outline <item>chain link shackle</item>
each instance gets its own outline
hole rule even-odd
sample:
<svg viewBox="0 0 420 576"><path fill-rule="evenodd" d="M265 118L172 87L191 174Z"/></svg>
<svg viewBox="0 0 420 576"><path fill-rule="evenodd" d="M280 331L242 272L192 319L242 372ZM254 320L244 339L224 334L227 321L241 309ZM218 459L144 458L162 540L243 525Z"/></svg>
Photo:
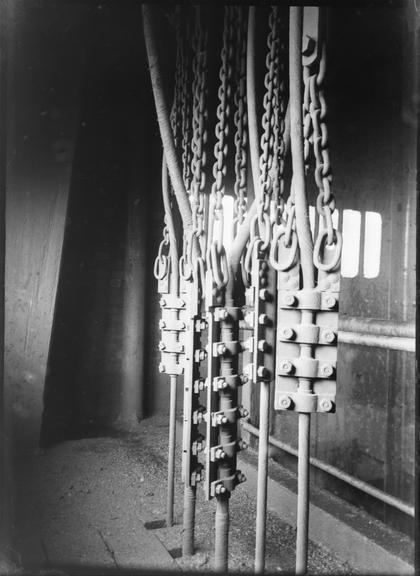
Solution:
<svg viewBox="0 0 420 576"><path fill-rule="evenodd" d="M235 9L231 6L225 6L224 15L220 70L219 75L220 84L218 90L217 122L215 129L216 143L214 147L215 161L213 167L213 176L214 180L211 189L209 223L209 234L207 252L207 264L213 275L214 280L219 289L227 285L228 277L227 257L223 243L223 200L225 188L224 181L227 171L227 163L229 124L229 120L231 113L230 102L231 98L233 69L233 46L235 15ZM217 226L217 234L214 233Z"/></svg>
<svg viewBox="0 0 420 576"><path fill-rule="evenodd" d="M328 132L326 123L327 107L323 87L326 68L326 43L325 38L320 38L318 47L319 55L305 64L305 57L303 71L304 91L303 106L304 156L307 170L311 148L315 161L314 177L319 192L316 201L316 208L318 215L322 217L323 224L315 241L313 258L314 264L319 270L330 271L337 267L341 259L342 236L339 230L334 229L332 218L335 207L335 198L331 189L332 175L329 152ZM329 259L328 263L323 263L322 256L325 246L334 247L334 252Z"/></svg>

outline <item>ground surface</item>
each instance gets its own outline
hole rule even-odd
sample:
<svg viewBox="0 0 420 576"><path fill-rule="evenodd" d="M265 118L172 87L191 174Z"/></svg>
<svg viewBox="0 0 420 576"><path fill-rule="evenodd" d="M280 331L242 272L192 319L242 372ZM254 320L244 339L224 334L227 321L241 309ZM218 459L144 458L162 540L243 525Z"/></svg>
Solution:
<svg viewBox="0 0 420 576"><path fill-rule="evenodd" d="M146 525L164 520L166 507L167 423L162 416L143 420L135 432L109 437L88 438L61 443L43 454L31 455L21 460L16 470L15 486L16 526L13 548L16 564L30 573L50 571L89 573L111 573L140 571L145 569L206 571L212 569L214 540L214 502L206 503L199 492L196 521L196 555L186 560L178 556L181 544L183 489L178 461L175 497L175 525L171 528L146 529ZM233 571L253 571L255 530L255 495L247 491L242 484L231 497L231 519L229 568ZM268 515L266 567L269 572L292 572L294 568L295 531L274 514ZM309 572L314 573L351 573L349 567L315 544L309 543Z"/></svg>

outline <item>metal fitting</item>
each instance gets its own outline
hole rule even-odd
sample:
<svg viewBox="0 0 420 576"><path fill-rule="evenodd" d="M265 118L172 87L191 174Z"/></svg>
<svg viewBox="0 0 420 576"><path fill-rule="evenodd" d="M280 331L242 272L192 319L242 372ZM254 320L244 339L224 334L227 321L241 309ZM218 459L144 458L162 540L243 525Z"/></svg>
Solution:
<svg viewBox="0 0 420 576"><path fill-rule="evenodd" d="M241 374L239 377L243 385L244 384L245 384L249 382L249 376L246 374Z"/></svg>
<svg viewBox="0 0 420 576"><path fill-rule="evenodd" d="M247 350L252 351L253 347L253 337L251 337L244 341L243 340L242 346L243 350Z"/></svg>
<svg viewBox="0 0 420 576"><path fill-rule="evenodd" d="M223 343L219 343L217 346L217 353L219 356L223 356L226 353L227 349L226 345Z"/></svg>
<svg viewBox="0 0 420 576"><path fill-rule="evenodd" d="M178 302L180 307L184 307L186 303L185 302L183 299L179 299L179 301Z"/></svg>
<svg viewBox="0 0 420 576"><path fill-rule="evenodd" d="M224 494L226 491L226 489L224 485L222 484L218 484L215 488L215 494L217 495Z"/></svg>
<svg viewBox="0 0 420 576"><path fill-rule="evenodd" d="M159 350L162 351L166 349L166 344L163 342L159 342L158 347Z"/></svg>
<svg viewBox="0 0 420 576"><path fill-rule="evenodd" d="M316 46L316 42L313 38L308 35L304 35L302 39L302 52L303 56L310 56L314 51Z"/></svg>
<svg viewBox="0 0 420 576"><path fill-rule="evenodd" d="M320 409L324 412L328 412L332 410L333 406L333 405L332 401L326 398L324 398L320 403Z"/></svg>
<svg viewBox="0 0 420 576"><path fill-rule="evenodd" d="M246 409L242 407L240 407L239 406L238 411L240 418L244 418L248 416L249 415L249 411Z"/></svg>
<svg viewBox="0 0 420 576"><path fill-rule="evenodd" d="M160 373L164 373L166 370L166 369L165 365L161 362L160 364L159 362L159 366L158 369Z"/></svg>
<svg viewBox="0 0 420 576"><path fill-rule="evenodd" d="M244 319L245 321L248 325L252 326L253 325L254 317L254 312L250 311L244 316Z"/></svg>
<svg viewBox="0 0 420 576"><path fill-rule="evenodd" d="M215 459L219 460L224 459L226 458L226 454L224 450L221 448L217 448L219 449L215 450Z"/></svg>
<svg viewBox="0 0 420 576"><path fill-rule="evenodd" d="M216 382L216 386L217 390L222 390L226 388L227 388L228 385L225 379L226 378L220 377L222 378L218 378Z"/></svg>
<svg viewBox="0 0 420 576"><path fill-rule="evenodd" d="M288 409L291 407L292 401L290 397L286 395L280 397L279 402L282 409Z"/></svg>
<svg viewBox="0 0 420 576"><path fill-rule="evenodd" d="M268 370L263 366L259 366L257 369L257 376L260 378L264 378L268 376L269 374Z"/></svg>
<svg viewBox="0 0 420 576"><path fill-rule="evenodd" d="M197 394L198 393L203 390L204 390L205 386L205 382L204 379L200 378L201 379L197 379L194 383L194 390Z"/></svg>
<svg viewBox="0 0 420 576"><path fill-rule="evenodd" d="M224 320L228 317L228 313L227 309L223 308L222 308L218 310L218 314L217 315L219 320Z"/></svg>
<svg viewBox="0 0 420 576"><path fill-rule="evenodd" d="M259 290L259 298L264 301L266 301L267 300L269 296L269 292L268 289L264 288Z"/></svg>
<svg viewBox="0 0 420 576"><path fill-rule="evenodd" d="M205 360L207 356L207 352L203 349L200 349L195 351L195 361L197 362Z"/></svg>
<svg viewBox="0 0 420 576"><path fill-rule="evenodd" d="M243 473L238 473L237 475L237 479L238 483L242 483L246 481L247 478L246 477Z"/></svg>
<svg viewBox="0 0 420 576"><path fill-rule="evenodd" d="M258 323L262 325L267 325L269 321L269 319L267 314L260 314L258 318Z"/></svg>
<svg viewBox="0 0 420 576"><path fill-rule="evenodd" d="M325 377L329 377L332 376L333 372L333 367L329 364L323 364L321 367L320 372L321 370L321 375Z"/></svg>
<svg viewBox="0 0 420 576"><path fill-rule="evenodd" d="M216 424L218 425L222 425L227 423L228 421L227 417L222 414L219 414L216 418Z"/></svg>
<svg viewBox="0 0 420 576"><path fill-rule="evenodd" d="M166 300L163 298L161 298L159 302L159 303L161 307L165 307L166 305Z"/></svg>
<svg viewBox="0 0 420 576"><path fill-rule="evenodd" d="M288 374L292 372L293 368L293 367L292 363L288 360L283 360L280 364L280 370Z"/></svg>
<svg viewBox="0 0 420 576"><path fill-rule="evenodd" d="M325 330L323 333L323 338L325 342L329 343L333 343L335 339L335 333L331 330Z"/></svg>
<svg viewBox="0 0 420 576"><path fill-rule="evenodd" d="M195 326L196 331L203 331L206 329L207 325L206 321L202 319L200 319L196 321Z"/></svg>
<svg viewBox="0 0 420 576"><path fill-rule="evenodd" d="M161 330L165 328L166 328L166 322L162 319L160 319L159 322L159 327Z"/></svg>
<svg viewBox="0 0 420 576"><path fill-rule="evenodd" d="M284 294L282 300L283 304L287 306L292 306L296 305L297 301L296 297L294 295L290 294Z"/></svg>
<svg viewBox="0 0 420 576"><path fill-rule="evenodd" d="M268 344L266 340L262 339L260 341L259 339L257 346L259 351L264 352L266 352L268 349Z"/></svg>
<svg viewBox="0 0 420 576"><path fill-rule="evenodd" d="M241 439L239 439L237 445L239 450L244 450L248 448L248 444L244 441Z"/></svg>
<svg viewBox="0 0 420 576"><path fill-rule="evenodd" d="M295 332L292 328L288 327L284 327L282 331L282 336L287 339L290 340L295 336Z"/></svg>
<svg viewBox="0 0 420 576"><path fill-rule="evenodd" d="M332 296L328 296L325 301L326 306L330 309L334 308L337 302L336 298Z"/></svg>

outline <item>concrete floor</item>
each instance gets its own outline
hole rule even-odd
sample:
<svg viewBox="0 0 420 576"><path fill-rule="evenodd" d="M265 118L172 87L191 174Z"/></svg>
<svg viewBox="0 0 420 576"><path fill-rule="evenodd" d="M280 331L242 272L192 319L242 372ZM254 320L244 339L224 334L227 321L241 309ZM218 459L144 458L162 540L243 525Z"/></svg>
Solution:
<svg viewBox="0 0 420 576"><path fill-rule="evenodd" d="M180 558L183 489L178 462L175 498L175 526L168 528L146 529L147 524L164 520L166 502L167 420L161 416L145 419L133 433L68 441L55 446L44 453L28 455L16 468L15 491L16 523L12 547L17 567L11 573L73 573L89 574L124 573L176 570L211 571L213 564L214 528L214 502L206 503L199 492L196 522L196 554L188 559ZM229 566L232 571L249 572L253 570L253 556L255 533L255 503L253 494L243 488L238 487L231 499L231 521ZM294 570L295 530L271 512L268 516L267 547L267 572L286 573ZM311 541L309 548L309 571L314 574L351 573L351 568Z"/></svg>

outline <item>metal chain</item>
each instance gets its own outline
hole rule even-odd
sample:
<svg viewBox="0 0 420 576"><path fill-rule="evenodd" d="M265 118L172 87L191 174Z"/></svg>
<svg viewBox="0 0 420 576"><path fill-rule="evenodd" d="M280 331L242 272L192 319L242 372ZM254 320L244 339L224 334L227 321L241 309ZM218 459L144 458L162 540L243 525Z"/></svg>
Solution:
<svg viewBox="0 0 420 576"><path fill-rule="evenodd" d="M256 231L257 237L262 239L261 251L267 249L270 243L271 237L271 226L269 216L270 205L273 189L273 185L271 175L274 157L275 131L275 113L276 103L275 84L279 39L277 23L278 7L272 6L269 18L269 33L267 39L267 44L268 52L266 58L266 72L264 81L264 85L266 90L263 100L263 104L264 110L262 120L263 133L260 144L262 152L259 163L260 171L260 188L257 206L257 213L256 218L257 224Z"/></svg>
<svg viewBox="0 0 420 576"><path fill-rule="evenodd" d="M242 224L247 210L246 188L247 170L247 143L248 139L247 130L246 78L246 51L247 21L245 15L245 8L237 6L235 12L236 44L236 61L235 65L236 79L236 88L234 96L235 111L234 116L234 122L236 130L234 139L235 147L235 178L234 191L235 195L234 212L234 220L237 225Z"/></svg>
<svg viewBox="0 0 420 576"><path fill-rule="evenodd" d="M189 12L183 15L184 19L183 26L183 30L185 34L182 44L181 69L182 78L181 91L181 132L182 136L181 141L182 155L183 177L185 189L189 192L191 185L191 162L192 154L190 142L191 138L191 103L192 95L190 90L191 74L191 63L190 52L191 48Z"/></svg>
<svg viewBox="0 0 420 576"><path fill-rule="evenodd" d="M279 31L275 64L274 86L275 118L273 163L271 175L273 186L273 207L271 219L274 227L281 224L284 210L284 182L285 148L284 136L285 126L286 100L285 71L285 64L287 57L286 18L282 18L281 11L277 9L275 26Z"/></svg>
<svg viewBox="0 0 420 576"><path fill-rule="evenodd" d="M210 199L211 207L209 217L209 239L207 255L208 265L212 272L215 283L220 288L227 284L228 278L227 259L223 244L223 199L225 188L224 179L227 172L227 161L229 128L231 89L233 66L233 61L234 11L233 6L225 6L224 15L223 35L221 55L221 65L219 73L220 84L218 91L217 123L215 128L216 142L214 148L215 162L213 166L213 173L214 181L212 186ZM217 236L214 235L217 225Z"/></svg>
<svg viewBox="0 0 420 576"><path fill-rule="evenodd" d="M326 45L324 40L320 59L310 70L309 66L304 67L304 119L305 155L307 161L309 157L308 144L312 144L315 161L315 181L318 188L318 195L316 203L317 212L323 219L324 227L319 231L314 248L314 262L317 267L326 270L331 270L338 264L341 252L341 234L333 227L332 215L335 209L335 198L331 189L332 177L328 145L328 135L327 126L325 121L327 110L323 87L326 65ZM335 246L335 254L328 264L322 264L320 254L322 244L325 239L328 246ZM308 115L310 119L310 125L309 124Z"/></svg>

